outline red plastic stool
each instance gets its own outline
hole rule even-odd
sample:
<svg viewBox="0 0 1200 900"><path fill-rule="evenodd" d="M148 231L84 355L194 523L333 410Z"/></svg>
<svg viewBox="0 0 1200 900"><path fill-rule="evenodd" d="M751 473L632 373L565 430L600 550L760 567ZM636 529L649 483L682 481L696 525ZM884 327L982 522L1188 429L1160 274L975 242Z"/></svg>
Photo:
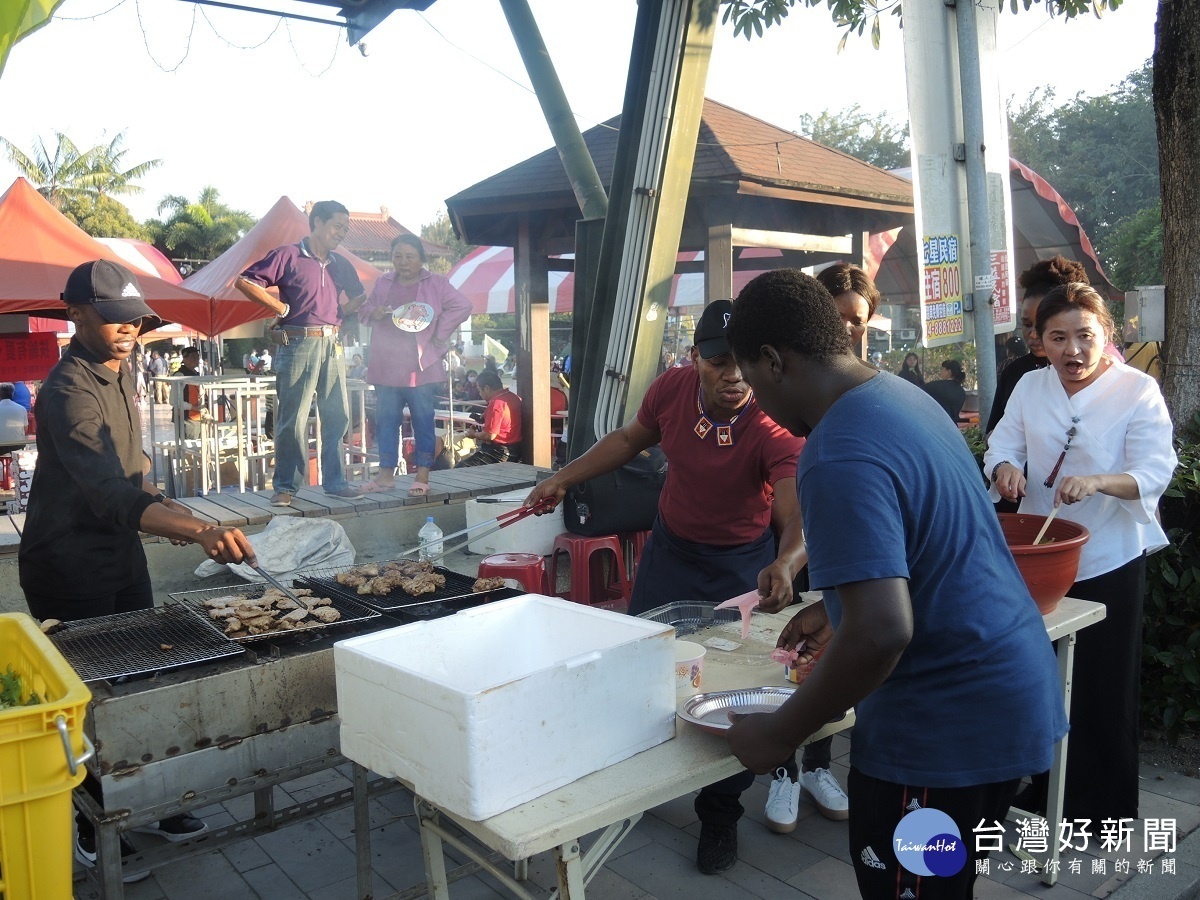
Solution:
<svg viewBox="0 0 1200 900"><path fill-rule="evenodd" d="M620 539L615 535L587 537L562 532L555 537L549 571L551 593L579 603L610 608L627 606L630 597L631 583L628 578ZM570 585L565 595L558 590L558 558L564 552L569 557Z"/></svg>
<svg viewBox="0 0 1200 900"><path fill-rule="evenodd" d="M651 534L650 530L633 532L623 532L618 535L624 551L627 573L631 584L635 579L642 552Z"/></svg>
<svg viewBox="0 0 1200 900"><path fill-rule="evenodd" d="M544 594L548 593L547 588L545 559L540 555L529 553L500 553L486 557L479 563L478 578L499 577L512 579L520 583L527 592Z"/></svg>

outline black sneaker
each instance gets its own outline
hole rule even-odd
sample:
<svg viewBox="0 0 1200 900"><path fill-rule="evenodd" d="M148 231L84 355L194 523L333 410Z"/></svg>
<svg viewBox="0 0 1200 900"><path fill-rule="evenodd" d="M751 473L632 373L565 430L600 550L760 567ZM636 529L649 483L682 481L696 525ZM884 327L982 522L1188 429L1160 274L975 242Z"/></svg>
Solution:
<svg viewBox="0 0 1200 900"><path fill-rule="evenodd" d="M716 874L730 869L737 861L737 825L721 825L710 823L701 823L701 829L697 851L697 867L702 874Z"/></svg>
<svg viewBox="0 0 1200 900"><path fill-rule="evenodd" d="M172 842L177 842L189 839L209 831L207 824L200 820L187 814L180 814L132 830L136 832L158 836Z"/></svg>
<svg viewBox="0 0 1200 900"><path fill-rule="evenodd" d="M77 827L74 854L75 859L86 868L95 868L97 857L95 836L94 831L88 823L80 823ZM150 876L149 870L127 872L123 875L122 882L127 884L136 883L144 880ZM131 843L123 835L119 838L122 857L131 856L137 852Z"/></svg>

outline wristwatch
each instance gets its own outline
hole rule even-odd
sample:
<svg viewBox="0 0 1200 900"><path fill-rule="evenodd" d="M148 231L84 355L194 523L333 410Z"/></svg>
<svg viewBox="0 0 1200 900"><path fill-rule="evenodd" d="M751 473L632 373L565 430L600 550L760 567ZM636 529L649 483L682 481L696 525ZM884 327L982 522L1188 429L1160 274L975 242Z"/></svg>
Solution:
<svg viewBox="0 0 1200 900"><path fill-rule="evenodd" d="M153 496L152 501L161 504L166 502L167 498L165 494L160 492Z"/></svg>

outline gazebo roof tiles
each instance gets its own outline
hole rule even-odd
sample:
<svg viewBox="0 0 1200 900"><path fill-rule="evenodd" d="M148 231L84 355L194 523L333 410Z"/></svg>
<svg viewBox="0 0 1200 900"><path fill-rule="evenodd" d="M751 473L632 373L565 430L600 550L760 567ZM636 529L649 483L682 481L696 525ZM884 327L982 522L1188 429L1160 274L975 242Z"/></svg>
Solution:
<svg viewBox="0 0 1200 900"><path fill-rule="evenodd" d="M709 98L704 103L692 176L693 182L738 180L766 186L912 205L911 182L834 149L829 148ZM573 194L557 150L552 147L469 187L447 200L449 206L477 206L485 201L502 205L506 199L519 199L526 205L533 199ZM603 183L609 186L616 150L620 115L586 131L583 136Z"/></svg>

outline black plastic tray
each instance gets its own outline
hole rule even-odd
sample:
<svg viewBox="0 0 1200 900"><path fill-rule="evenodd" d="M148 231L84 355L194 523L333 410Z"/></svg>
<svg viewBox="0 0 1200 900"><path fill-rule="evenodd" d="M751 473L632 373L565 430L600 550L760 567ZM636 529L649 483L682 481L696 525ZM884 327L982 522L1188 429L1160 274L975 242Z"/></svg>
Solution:
<svg viewBox="0 0 1200 900"><path fill-rule="evenodd" d="M434 571L444 576L447 583L433 593L413 596L399 588L386 595L361 595L353 588L337 583L335 576L351 567L304 573L297 576L297 583L327 596L347 598L380 612L395 616L399 613L418 619L433 618L523 593L506 587L478 593L472 590L476 579L452 571L443 567L435 567Z"/></svg>

